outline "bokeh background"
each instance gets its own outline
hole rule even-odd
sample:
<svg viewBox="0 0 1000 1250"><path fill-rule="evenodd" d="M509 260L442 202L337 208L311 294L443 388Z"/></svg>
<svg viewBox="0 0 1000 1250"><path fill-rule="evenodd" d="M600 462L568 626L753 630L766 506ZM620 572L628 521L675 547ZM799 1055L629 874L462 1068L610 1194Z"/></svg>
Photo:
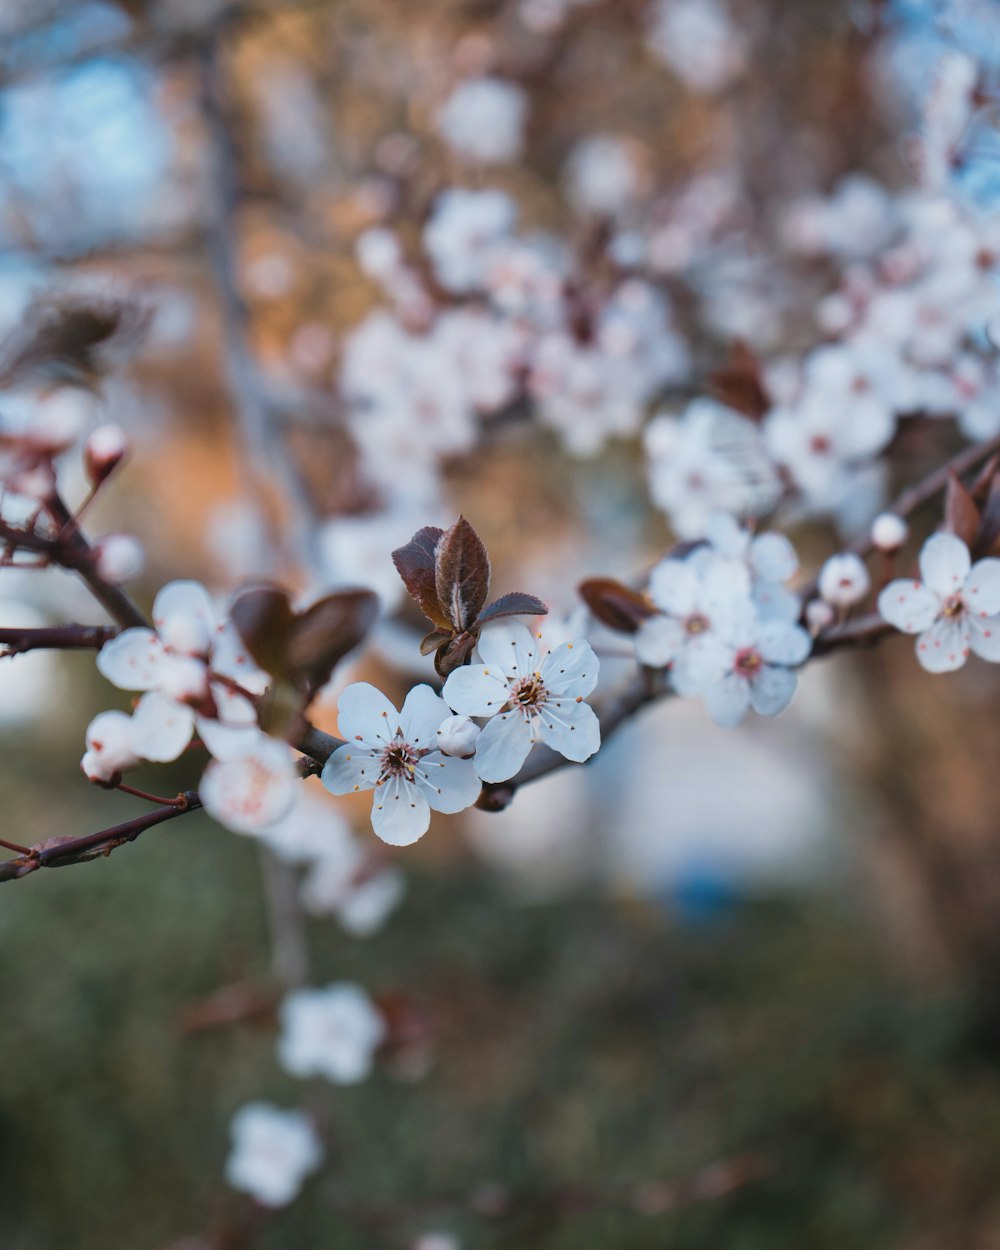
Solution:
<svg viewBox="0 0 1000 1250"><path fill-rule="evenodd" d="M299 1202L246 1233L222 1178L231 1113L247 1099L303 1100L275 1063L276 903L288 870L262 864L259 847L197 816L170 824L106 859L6 884L0 902L0 1244L7 1250L186 1250L243 1246L379 1250L446 1233L468 1249L989 1250L1000 1242L1000 807L996 671L980 666L930 681L900 643L811 665L796 704L780 720L721 731L695 706L667 703L624 729L594 762L527 788L508 811L440 821L418 847L387 853L406 874L406 896L378 934L360 940L329 918L299 918L313 983L356 978L398 1016L403 1041L363 1086L304 1090L329 1145L328 1165ZM400 694L421 670L387 553L418 526L466 511L491 548L497 590L525 588L569 614L584 573L632 577L667 547L669 530L646 496L635 435L581 460L516 405L484 425L474 450L441 459L438 511L387 505L359 472L337 380L346 335L383 297L355 251L364 230L389 223L413 249L441 188L497 186L514 196L532 230L561 233L599 278L609 230L657 220L681 255L660 277L692 330L693 395L739 337L761 352L794 351L809 339L808 311L828 276L817 261L790 275L774 257L774 235L788 205L861 170L892 189L908 181L907 136L928 66L955 41L1000 49L988 5L731 0L719 63L690 67L655 37L658 6L641 0L293 0L269 3L7 0L0 8L0 326L15 337L37 297L118 300L131 311L98 366L51 396L52 377L10 377L0 411L16 418L43 395L85 422L120 421L135 443L130 468L94 507L91 528L134 532L148 548L143 602L169 577L198 576L222 593L264 573L303 593L368 577L395 607L352 672ZM96 829L134 814L129 800L89 788L78 769L84 726L97 709L125 705L83 654L0 660L0 763L5 835L24 842ZM521 149L490 168L456 155L437 119L457 82L491 74L522 86L532 105ZM0 569L0 623L89 618L87 600L60 575ZM795 532L806 562L830 550L830 529L810 522ZM192 784L178 764L138 778L163 793ZM917 434L900 456L900 477L917 473L930 449ZM257 404L270 425L263 439L244 418ZM990 197L989 159L976 167L978 195ZM318 716L334 729L335 689ZM365 808L345 809L367 838Z"/></svg>

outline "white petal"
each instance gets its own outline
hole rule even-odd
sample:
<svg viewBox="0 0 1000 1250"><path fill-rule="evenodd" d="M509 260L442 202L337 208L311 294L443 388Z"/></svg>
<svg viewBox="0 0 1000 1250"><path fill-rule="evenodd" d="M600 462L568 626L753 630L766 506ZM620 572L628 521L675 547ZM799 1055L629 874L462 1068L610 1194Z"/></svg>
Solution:
<svg viewBox="0 0 1000 1250"><path fill-rule="evenodd" d="M540 667L542 679L548 691L555 695L585 696L591 693L597 684L600 666L599 660L588 641L580 640L561 644L542 660Z"/></svg>
<svg viewBox="0 0 1000 1250"><path fill-rule="evenodd" d="M771 666L766 663L749 682L750 702L756 712L763 716L773 716L783 711L789 704L797 686L797 674L788 668Z"/></svg>
<svg viewBox="0 0 1000 1250"><path fill-rule="evenodd" d="M737 519L727 512L714 512L707 520L704 529L704 536L711 546L724 555L740 559L745 556L749 543L749 534L740 525Z"/></svg>
<svg viewBox="0 0 1000 1250"><path fill-rule="evenodd" d="M368 683L354 683L343 691L338 701L338 722L341 736L348 742L357 741L376 747L385 746L395 737L400 718L397 710L383 693Z"/></svg>
<svg viewBox="0 0 1000 1250"><path fill-rule="evenodd" d="M812 648L812 641L808 633L799 626L780 621L767 621L761 625L758 636L758 647L763 658L771 664L790 665L799 665L806 659Z"/></svg>
<svg viewBox="0 0 1000 1250"><path fill-rule="evenodd" d="M509 687L499 668L473 664L456 669L448 676L443 689L444 701L456 712L469 716L493 716L508 700L510 693Z"/></svg>
<svg viewBox="0 0 1000 1250"><path fill-rule="evenodd" d="M332 753L324 765L321 775L322 784L334 795L342 795L374 787L380 774L378 754L362 745L349 742Z"/></svg>
<svg viewBox="0 0 1000 1250"><path fill-rule="evenodd" d="M566 758L578 762L588 759L599 749L601 742L600 723L592 708L586 703L573 700L550 700L540 709L540 730L543 741Z"/></svg>
<svg viewBox="0 0 1000 1250"><path fill-rule="evenodd" d="M887 622L903 632L912 634L922 632L930 627L939 614L941 605L938 595L918 581L899 579L891 582L879 593L877 604L879 613Z"/></svg>
<svg viewBox="0 0 1000 1250"><path fill-rule="evenodd" d="M747 680L732 673L710 684L702 691L705 706L715 723L724 727L733 727L742 720L750 704L749 684Z"/></svg>
<svg viewBox="0 0 1000 1250"><path fill-rule="evenodd" d="M259 731L256 721L252 724L229 724L214 718L198 715L195 719L198 734L205 746L213 757L219 760L233 760L251 747Z"/></svg>
<svg viewBox="0 0 1000 1250"><path fill-rule="evenodd" d="M216 615L212 599L205 587L194 580L177 580L169 583L162 587L155 599L153 607L153 620L158 630L165 621L174 616L195 617L208 627L209 632L214 632Z"/></svg>
<svg viewBox="0 0 1000 1250"><path fill-rule="evenodd" d="M421 759L416 766L414 777L432 809L444 813L454 813L472 806L478 798L482 788L472 760L447 756L435 750Z"/></svg>
<svg viewBox="0 0 1000 1250"><path fill-rule="evenodd" d="M964 665L969 653L969 629L963 617L942 617L917 638L916 653L921 665L929 672L938 673L954 671Z"/></svg>
<svg viewBox="0 0 1000 1250"><path fill-rule="evenodd" d="M430 820L430 810L426 798L412 782L394 775L377 787L373 799L371 818L374 831L383 841L396 846L407 846L417 841L427 830Z"/></svg>
<svg viewBox="0 0 1000 1250"><path fill-rule="evenodd" d="M508 676L522 676L529 675L536 671L538 663L538 642L526 626L517 622L499 621L486 625L481 631L478 644L479 655L485 667Z"/></svg>
<svg viewBox="0 0 1000 1250"><path fill-rule="evenodd" d="M476 772L483 781L498 782L510 779L518 772L527 757L532 745L532 733L527 722L520 712L502 713L488 722L478 740L476 753L473 759Z"/></svg>
<svg viewBox="0 0 1000 1250"><path fill-rule="evenodd" d="M946 598L959 591L970 571L971 559L967 545L954 534L939 533L932 536L924 545L920 554L919 561L923 581L932 591Z"/></svg>
<svg viewBox="0 0 1000 1250"><path fill-rule="evenodd" d="M991 662L1000 662L1000 615L982 618L973 616L967 618L970 647L975 654Z"/></svg>
<svg viewBox="0 0 1000 1250"><path fill-rule="evenodd" d="M732 666L733 650L712 636L703 636L686 645L671 670L671 683L676 693L685 698L701 694L707 686L720 680Z"/></svg>
<svg viewBox="0 0 1000 1250"><path fill-rule="evenodd" d="M685 642L686 634L683 625L676 618L664 615L657 615L642 622L634 636L634 643L637 657L642 664L652 667L663 667L673 661Z"/></svg>
<svg viewBox="0 0 1000 1250"><path fill-rule="evenodd" d="M151 689L155 684L159 670L162 668L166 654L160 640L152 630L145 628L133 628L125 631L105 644L97 656L96 665L103 676L121 689L141 691Z"/></svg>
<svg viewBox="0 0 1000 1250"><path fill-rule="evenodd" d="M133 741L137 754L144 759L156 762L167 762L177 759L191 739L195 718L191 708L156 692L143 695L133 712Z"/></svg>
<svg viewBox="0 0 1000 1250"><path fill-rule="evenodd" d="M232 760L210 762L202 777L199 791L207 812L230 830L241 833L259 834L286 814L296 799L300 783L291 749L281 741L259 732L255 745L244 754Z"/></svg>
<svg viewBox="0 0 1000 1250"><path fill-rule="evenodd" d="M437 728L452 714L444 700L428 684L414 686L407 694L400 716L400 724L403 740L422 749L435 745Z"/></svg>
<svg viewBox="0 0 1000 1250"><path fill-rule="evenodd" d="M755 576L765 582L783 583L793 577L798 568L798 557L794 547L786 535L775 532L759 534L751 543L749 555L750 566Z"/></svg>
<svg viewBox="0 0 1000 1250"><path fill-rule="evenodd" d="M671 615L678 617L688 616L695 610L699 587L699 580L695 572L682 561L674 559L668 559L660 562L651 572L648 589L650 597L656 605Z"/></svg>
<svg viewBox="0 0 1000 1250"><path fill-rule="evenodd" d="M979 616L990 616L1000 613L1000 559L989 558L976 561L964 583L963 597L969 610Z"/></svg>
<svg viewBox="0 0 1000 1250"><path fill-rule="evenodd" d="M772 582L760 582L753 589L753 603L761 620L781 620L792 623L798 620L802 609L801 597L782 585Z"/></svg>

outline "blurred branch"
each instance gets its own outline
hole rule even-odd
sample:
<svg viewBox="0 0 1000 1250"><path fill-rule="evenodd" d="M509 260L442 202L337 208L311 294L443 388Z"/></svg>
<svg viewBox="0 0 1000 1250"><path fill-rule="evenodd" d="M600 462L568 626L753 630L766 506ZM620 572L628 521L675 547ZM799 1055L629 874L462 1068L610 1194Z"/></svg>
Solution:
<svg viewBox="0 0 1000 1250"><path fill-rule="evenodd" d="M40 649L79 650L98 650L119 632L117 626L99 626L75 624L51 627L19 628L0 628L0 657L17 655Z"/></svg>

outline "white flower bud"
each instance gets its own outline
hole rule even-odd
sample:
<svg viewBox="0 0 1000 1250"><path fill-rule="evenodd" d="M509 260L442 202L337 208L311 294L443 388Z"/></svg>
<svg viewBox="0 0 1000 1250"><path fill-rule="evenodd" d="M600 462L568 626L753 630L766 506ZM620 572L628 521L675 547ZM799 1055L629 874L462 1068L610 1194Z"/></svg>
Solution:
<svg viewBox="0 0 1000 1250"><path fill-rule="evenodd" d="M870 588L870 577L864 562L854 553L842 553L831 557L825 562L821 570L819 580L819 590L823 599L837 607L851 607L865 598Z"/></svg>
<svg viewBox="0 0 1000 1250"><path fill-rule="evenodd" d="M481 729L466 715L454 715L447 718L437 730L437 744L439 749L447 755L468 758L474 754Z"/></svg>
<svg viewBox="0 0 1000 1250"><path fill-rule="evenodd" d="M97 427L86 440L84 451L84 465L91 484L96 486L105 480L129 453L130 444L123 430L117 425L108 423Z"/></svg>
<svg viewBox="0 0 1000 1250"><path fill-rule="evenodd" d="M876 517L871 527L871 541L876 548L884 552L893 552L902 547L909 537L909 527L905 520L896 514L887 512Z"/></svg>
<svg viewBox="0 0 1000 1250"><path fill-rule="evenodd" d="M81 767L88 778L93 781L109 781L117 774L136 766L139 760L133 745L132 721L128 715L119 711L107 711L99 714L91 721L86 734L87 750L81 761Z"/></svg>
<svg viewBox="0 0 1000 1250"><path fill-rule="evenodd" d="M96 548L97 559L96 564L98 573L106 582L121 583L134 579L141 573L145 562L145 553L142 544L133 536L122 534L112 534L101 539Z"/></svg>
<svg viewBox="0 0 1000 1250"><path fill-rule="evenodd" d="M822 599L814 599L807 604L805 610L806 623L810 632L815 635L832 625L836 618L836 613L831 604Z"/></svg>

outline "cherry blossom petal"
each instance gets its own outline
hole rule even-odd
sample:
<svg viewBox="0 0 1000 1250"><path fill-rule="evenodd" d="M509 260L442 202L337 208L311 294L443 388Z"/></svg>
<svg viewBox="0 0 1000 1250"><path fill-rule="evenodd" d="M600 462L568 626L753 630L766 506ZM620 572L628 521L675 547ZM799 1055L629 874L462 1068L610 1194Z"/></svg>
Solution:
<svg viewBox="0 0 1000 1250"><path fill-rule="evenodd" d="M253 694L262 694L269 681L268 675L258 668L250 656L232 621L228 619L215 632L211 663L213 672L228 677Z"/></svg>
<svg viewBox="0 0 1000 1250"><path fill-rule="evenodd" d="M471 759L447 756L435 750L421 759L415 767L414 780L421 789L429 805L433 810L444 813L454 813L472 806L478 798L482 788Z"/></svg>
<svg viewBox="0 0 1000 1250"><path fill-rule="evenodd" d="M916 652L919 663L929 672L938 673L954 671L964 665L969 653L969 631L967 623L962 616L950 617L942 616L927 630L919 635L916 644Z"/></svg>
<svg viewBox="0 0 1000 1250"><path fill-rule="evenodd" d="M574 700L550 700L540 709L540 733L543 741L566 758L581 763L589 758L599 749L601 742L600 723L592 708L586 703Z"/></svg>
<svg viewBox="0 0 1000 1250"><path fill-rule="evenodd" d="M965 581L963 589L963 597L969 611L979 616L991 616L1000 613L1000 559L986 558L975 563Z"/></svg>
<svg viewBox="0 0 1000 1250"><path fill-rule="evenodd" d="M724 512L714 512L707 520L704 527L704 536L710 545L723 555L742 560L746 554L750 543L750 535L731 514Z"/></svg>
<svg viewBox="0 0 1000 1250"><path fill-rule="evenodd" d="M584 697L592 692L598 681L600 663L589 642L581 640L561 644L542 660L540 667L541 677L546 687L553 695L570 694Z"/></svg>
<svg viewBox="0 0 1000 1250"><path fill-rule="evenodd" d="M969 616L967 620L970 647L975 654L986 660L993 662L1000 662L1000 615L987 617Z"/></svg>
<svg viewBox="0 0 1000 1250"><path fill-rule="evenodd" d="M538 664L538 641L526 626L517 622L499 621L486 625L481 631L478 644L479 655L486 667L510 677L529 675L536 671Z"/></svg>
<svg viewBox="0 0 1000 1250"><path fill-rule="evenodd" d="M642 622L634 636L636 656L642 664L652 667L663 667L672 662L683 646L687 636L683 626L676 618L664 615L657 615Z"/></svg>
<svg viewBox="0 0 1000 1250"><path fill-rule="evenodd" d="M133 628L125 631L104 644L97 657L96 664L98 669L105 678L121 689L139 691L150 690L154 685L167 657L162 644L154 631L146 628Z"/></svg>
<svg viewBox="0 0 1000 1250"><path fill-rule="evenodd" d="M763 658L771 664L790 665L799 665L806 659L812 648L812 641L808 633L799 626L789 624L783 621L767 621L760 626L758 637L758 647Z"/></svg>
<svg viewBox="0 0 1000 1250"><path fill-rule="evenodd" d="M117 773L125 771L137 765L139 760L134 748L131 716L116 709L100 713L91 721L86 734L87 750L81 761L81 768L90 780L109 781Z"/></svg>
<svg viewBox="0 0 1000 1250"><path fill-rule="evenodd" d="M334 795L342 795L373 788L380 774L378 754L360 744L348 743L333 752L324 765L321 775L322 784Z"/></svg>
<svg viewBox="0 0 1000 1250"><path fill-rule="evenodd" d="M971 559L967 545L955 535L947 533L934 534L924 545L918 558L923 581L931 590L944 599L960 591L970 571Z"/></svg>
<svg viewBox="0 0 1000 1250"><path fill-rule="evenodd" d="M148 761L165 762L177 759L191 740L195 718L191 708L155 692L142 695L133 714L133 741L137 754Z"/></svg>
<svg viewBox="0 0 1000 1250"><path fill-rule="evenodd" d="M749 681L733 673L729 673L722 678L707 685L701 693L707 710L717 725L724 727L734 727L742 720L750 704Z"/></svg>
<svg viewBox="0 0 1000 1250"><path fill-rule="evenodd" d="M738 605L749 599L751 588L749 570L744 562L715 555L706 565L696 595L695 609L713 618L718 614L731 611Z"/></svg>
<svg viewBox="0 0 1000 1250"><path fill-rule="evenodd" d="M376 748L385 747L395 737L400 718L397 710L383 693L368 683L354 683L343 691L338 701L338 722L341 736L348 741L358 741Z"/></svg>
<svg viewBox="0 0 1000 1250"><path fill-rule="evenodd" d="M423 750L436 743L436 732L442 722L450 716L451 712L444 699L428 685L422 684L414 687L407 694L399 719L403 740Z"/></svg>
<svg viewBox="0 0 1000 1250"><path fill-rule="evenodd" d="M940 612L940 598L931 590L918 581L899 579L891 582L879 593L877 604L879 613L887 622L903 632L913 634L929 629Z"/></svg>
<svg viewBox="0 0 1000 1250"><path fill-rule="evenodd" d="M471 665L458 668L449 675L443 689L444 700L455 712L469 716L493 716L508 701L510 690L498 667L492 668L486 665Z"/></svg>
<svg viewBox="0 0 1000 1250"><path fill-rule="evenodd" d="M762 582L755 587L753 593L753 601L759 617L764 620L781 620L793 623L798 619L801 613L802 605L800 596L780 584L769 582Z"/></svg>
<svg viewBox="0 0 1000 1250"><path fill-rule="evenodd" d="M211 755L218 760L234 759L251 747L259 731L255 720L254 724L231 724L211 717L195 716L195 722L199 736Z"/></svg>
<svg viewBox="0 0 1000 1250"><path fill-rule="evenodd" d="M791 701L797 685L797 674L788 668L765 664L749 681L749 693L751 705L757 713L763 716L773 716L783 711Z"/></svg>
<svg viewBox="0 0 1000 1250"><path fill-rule="evenodd" d="M473 760L476 773L483 781L498 782L510 779L519 771L531 749L533 742L532 733L527 721L519 712L500 713L488 722L478 740L476 753Z"/></svg>
<svg viewBox="0 0 1000 1250"><path fill-rule="evenodd" d="M685 698L701 694L706 686L720 680L732 666L733 650L714 637L704 636L696 639L685 647L671 669L671 683L676 693Z"/></svg>
<svg viewBox="0 0 1000 1250"><path fill-rule="evenodd" d="M428 830L430 819L430 810L427 800L417 787L410 780L397 776L391 776L375 789L371 817L374 832L386 843L397 846L407 846L417 841Z"/></svg>
<svg viewBox="0 0 1000 1250"><path fill-rule="evenodd" d="M164 585L155 598L153 608L153 621L158 630L172 617L191 617L197 619L208 628L209 633L214 632L216 616L214 605L211 597L204 586L194 580L177 580Z"/></svg>
<svg viewBox="0 0 1000 1250"><path fill-rule="evenodd" d="M203 775L199 791L206 810L224 826L238 833L257 834L282 818L295 802L299 780L289 745L260 732L252 748L234 760L212 761Z"/></svg>
<svg viewBox="0 0 1000 1250"><path fill-rule="evenodd" d="M758 535L751 543L749 553L749 563L754 576L765 582L784 583L794 576L798 568L799 563L796 551L790 540L783 534L772 531Z"/></svg>
<svg viewBox="0 0 1000 1250"><path fill-rule="evenodd" d="M656 605L672 616L683 617L690 615L696 608L699 591L699 580L695 571L680 560L669 559L660 562L651 572L649 582L649 595Z"/></svg>

